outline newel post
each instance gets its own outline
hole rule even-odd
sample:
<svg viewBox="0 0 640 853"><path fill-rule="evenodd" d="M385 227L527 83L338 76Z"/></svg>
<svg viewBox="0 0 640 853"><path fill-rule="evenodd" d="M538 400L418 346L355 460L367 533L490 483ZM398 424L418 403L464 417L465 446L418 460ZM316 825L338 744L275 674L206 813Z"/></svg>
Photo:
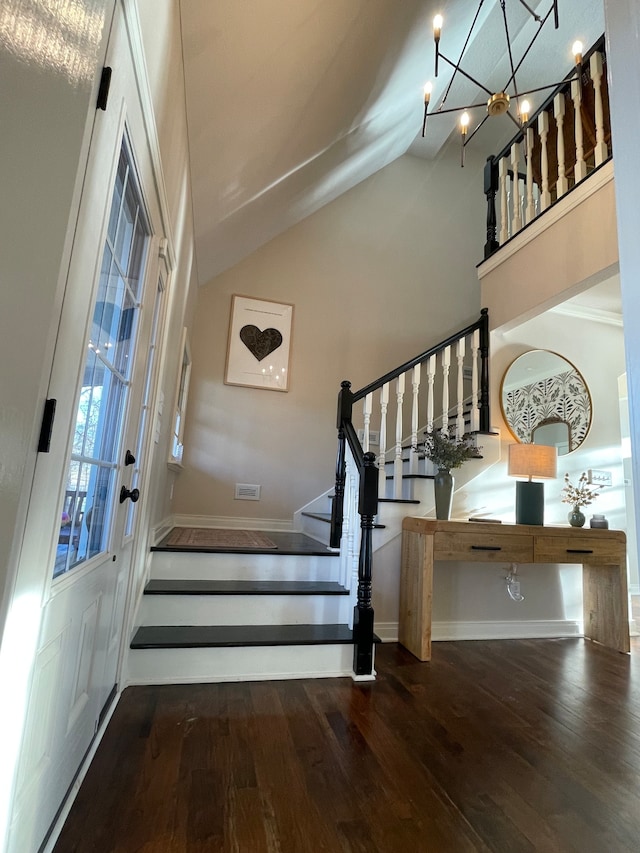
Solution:
<svg viewBox="0 0 640 853"><path fill-rule="evenodd" d="M344 427L345 422L351 422L353 395L351 391L351 383L345 380L341 384L341 390L338 396L337 416L338 444L336 467L335 488L331 515L330 548L339 548L341 543L344 511L344 498L346 475L346 439Z"/></svg>
<svg viewBox="0 0 640 853"><path fill-rule="evenodd" d="M487 239L484 248L484 258L487 258L500 247L497 239L497 223L495 199L498 188L498 170L494 156L488 156L484 169L484 190L487 200L487 208L486 229Z"/></svg>
<svg viewBox="0 0 640 853"><path fill-rule="evenodd" d="M490 407L489 384L489 326L488 309L484 307L481 311L481 315L479 331L479 343L481 370L480 377L479 427L481 432L490 432Z"/></svg>
<svg viewBox="0 0 640 853"><path fill-rule="evenodd" d="M372 533L374 526L374 520L378 507L378 471L375 465L375 455L367 452L364 456L364 468L361 473L358 511L361 517L361 539L358 572L357 604L354 609L353 631L354 647L354 672L356 676L371 675L373 671L373 641L374 613L371 602L372 590L372 564L373 560Z"/></svg>

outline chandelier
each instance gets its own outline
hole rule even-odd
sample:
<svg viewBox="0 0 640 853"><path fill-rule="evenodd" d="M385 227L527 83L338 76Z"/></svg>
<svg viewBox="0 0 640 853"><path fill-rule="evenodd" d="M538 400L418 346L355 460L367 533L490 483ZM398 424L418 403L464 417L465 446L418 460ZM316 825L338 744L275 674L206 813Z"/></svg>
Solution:
<svg viewBox="0 0 640 853"><path fill-rule="evenodd" d="M506 0L498 0L502 14L510 74L504 86L498 91L493 91L475 78L462 66L466 51L485 0L480 0L457 62L451 60L440 49L443 21L442 14L435 15L433 22L435 49L435 77L437 78L441 60L454 69L438 107L429 112L433 84L429 81L424 88L424 109L422 136L426 135L427 119L432 116L462 112L459 123L461 139L461 166L464 166L464 148L490 117L506 115L515 125L519 131L527 127L529 120L530 104L525 96L559 86L564 81L551 83L521 92L518 87L516 75L548 20L553 17L555 30L559 25L557 0L553 1L541 18L524 0L517 0L534 20L537 26L533 36L517 62L514 58L506 10ZM482 102L454 107L445 107L453 82L458 74L466 78L488 96L485 107ZM575 65L570 77L577 73L580 77L583 45L577 40L572 47ZM470 133L471 112L484 107L485 114ZM512 102L516 102L515 116L512 110Z"/></svg>

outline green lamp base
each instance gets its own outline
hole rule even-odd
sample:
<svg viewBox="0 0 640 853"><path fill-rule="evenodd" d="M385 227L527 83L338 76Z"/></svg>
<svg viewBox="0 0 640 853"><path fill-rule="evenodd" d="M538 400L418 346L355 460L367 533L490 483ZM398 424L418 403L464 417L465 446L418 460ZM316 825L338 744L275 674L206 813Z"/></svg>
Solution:
<svg viewBox="0 0 640 853"><path fill-rule="evenodd" d="M543 525L544 521L544 484L530 481L516 481L516 524L539 525Z"/></svg>

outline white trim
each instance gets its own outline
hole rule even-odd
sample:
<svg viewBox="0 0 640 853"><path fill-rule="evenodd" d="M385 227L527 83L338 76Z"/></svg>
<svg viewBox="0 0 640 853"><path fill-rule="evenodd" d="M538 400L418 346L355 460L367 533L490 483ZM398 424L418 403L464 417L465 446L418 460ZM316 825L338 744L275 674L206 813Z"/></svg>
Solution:
<svg viewBox="0 0 640 853"><path fill-rule="evenodd" d="M121 691L119 691L114 698L96 734L89 750L86 754L73 784L65 798L45 844L40 853L52 853L62 829L64 825L87 773L121 697Z"/></svg>
<svg viewBox="0 0 640 853"><path fill-rule="evenodd" d="M477 268L477 273L480 280L493 271L554 224L564 217L607 184L614 179L613 159L611 159L551 207L540 215L529 225L519 232L487 259L481 262Z"/></svg>
<svg viewBox="0 0 640 853"><path fill-rule="evenodd" d="M171 271L175 268L176 262L170 212L156 122L141 31L141 25L136 0L120 0L125 22L138 91L142 115L145 125L146 137L156 185L164 236L167 240L168 265Z"/></svg>
<svg viewBox="0 0 640 853"><path fill-rule="evenodd" d="M271 531L294 532L293 521L279 519L257 518L227 517L217 517L193 515L182 515L178 514L173 516L173 526L180 527L195 527Z"/></svg>
<svg viewBox="0 0 640 853"><path fill-rule="evenodd" d="M578 637L583 636L582 624L574 620L514 620L506 621L432 622L432 641L471 640L555 638Z"/></svg>
<svg viewBox="0 0 640 853"><path fill-rule="evenodd" d="M399 627L398 622L374 622L374 632L380 639L382 643L398 642Z"/></svg>
<svg viewBox="0 0 640 853"><path fill-rule="evenodd" d="M554 313L605 324L619 327L623 327L623 322L622 315L615 312L576 304L569 301L560 304L550 309Z"/></svg>
<svg viewBox="0 0 640 853"><path fill-rule="evenodd" d="M165 518L152 528L150 536L150 544L153 546L157 545L171 530L175 525L173 516L169 516Z"/></svg>

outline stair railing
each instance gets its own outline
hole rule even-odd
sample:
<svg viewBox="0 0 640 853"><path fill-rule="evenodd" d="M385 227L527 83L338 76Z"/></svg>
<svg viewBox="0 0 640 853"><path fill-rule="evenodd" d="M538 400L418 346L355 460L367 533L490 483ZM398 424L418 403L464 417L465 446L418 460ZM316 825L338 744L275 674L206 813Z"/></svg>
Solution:
<svg viewBox="0 0 640 853"><path fill-rule="evenodd" d="M499 154L488 157L484 174L484 191L487 201L485 259L610 158L611 154L611 135L606 68L605 40L603 35L584 56L576 74L574 70L550 95Z"/></svg>
<svg viewBox="0 0 640 853"><path fill-rule="evenodd" d="M357 596L353 614L354 672L357 676L372 675L373 668L374 612L372 606L372 571L373 555L372 536L378 509L378 495L386 496L387 422L392 389L395 397L395 441L390 451L393 455L393 472L390 476L391 496L396 499L402 498L405 439L403 423L410 422L409 471L416 474L419 459L418 435L421 430L432 431L436 425L443 426L458 438L467 433L490 432L489 390L489 338L488 309L483 309L479 319L455 334L354 393L348 380L342 381L338 398L337 419L338 441L335 488L332 506L330 547L341 549L346 566L345 575L350 576L350 564L357 552ZM354 405L362 401L362 410L356 421L362 423L361 442L354 421ZM370 447L374 426L378 426L378 454L371 452ZM348 481L349 462L356 470L357 488L353 488ZM360 518L359 544L356 540L354 505ZM423 367L426 374L426 384L420 384ZM412 394L404 398L408 380ZM352 495L352 500L346 503L345 494ZM464 400L470 400L469 409L465 409Z"/></svg>

